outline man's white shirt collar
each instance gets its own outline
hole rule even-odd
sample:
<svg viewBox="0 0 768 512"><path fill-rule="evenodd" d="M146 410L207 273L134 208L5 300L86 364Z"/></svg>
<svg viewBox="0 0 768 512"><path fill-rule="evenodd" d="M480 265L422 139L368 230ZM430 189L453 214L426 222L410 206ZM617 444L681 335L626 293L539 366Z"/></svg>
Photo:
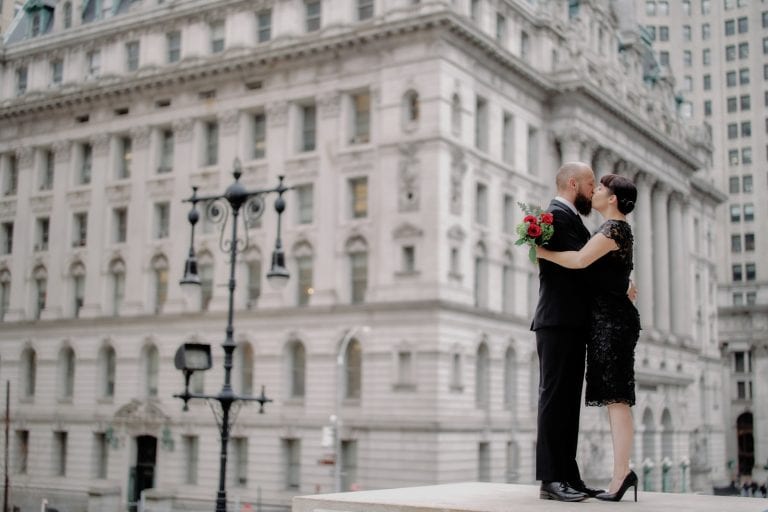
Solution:
<svg viewBox="0 0 768 512"><path fill-rule="evenodd" d="M569 208L572 212L578 216L579 216L579 214L576 208L573 203L572 203L566 199L560 196L556 196L554 199L560 202L569 207Z"/></svg>

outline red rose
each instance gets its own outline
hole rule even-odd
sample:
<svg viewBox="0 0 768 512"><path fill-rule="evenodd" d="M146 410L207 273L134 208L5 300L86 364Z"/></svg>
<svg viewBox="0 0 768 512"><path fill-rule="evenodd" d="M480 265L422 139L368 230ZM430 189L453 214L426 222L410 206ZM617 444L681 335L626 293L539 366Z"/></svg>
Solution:
<svg viewBox="0 0 768 512"><path fill-rule="evenodd" d="M536 238L540 236L542 232L541 227L537 224L531 223L528 228L527 233L530 237Z"/></svg>
<svg viewBox="0 0 768 512"><path fill-rule="evenodd" d="M541 214L541 222L545 224L552 224L553 222L553 214L548 212L546 212Z"/></svg>
<svg viewBox="0 0 768 512"><path fill-rule="evenodd" d="M524 217L523 222L532 224L533 225L537 224L538 222L537 218L535 216L531 215L526 215L528 216Z"/></svg>

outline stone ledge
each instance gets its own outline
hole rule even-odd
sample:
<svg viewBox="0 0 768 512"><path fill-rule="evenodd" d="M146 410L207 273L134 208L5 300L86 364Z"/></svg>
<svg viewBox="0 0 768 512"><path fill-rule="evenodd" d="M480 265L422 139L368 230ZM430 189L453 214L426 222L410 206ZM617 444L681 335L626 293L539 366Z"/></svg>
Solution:
<svg viewBox="0 0 768 512"><path fill-rule="evenodd" d="M577 503L564 503L539 499L538 485L526 485L467 482L452 484L332 494L301 496L293 498L292 512L501 512L564 512L573 510L580 512L606 512L619 509L629 511L722 512L759 512L768 511L768 499L704 495L664 493L638 491L638 503L632 502L633 494L630 490L620 505L592 499Z"/></svg>

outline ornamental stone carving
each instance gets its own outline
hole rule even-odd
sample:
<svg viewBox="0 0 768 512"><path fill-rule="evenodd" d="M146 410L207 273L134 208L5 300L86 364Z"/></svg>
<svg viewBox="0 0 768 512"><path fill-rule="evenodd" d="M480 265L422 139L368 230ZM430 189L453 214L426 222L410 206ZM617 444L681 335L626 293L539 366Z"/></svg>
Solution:
<svg viewBox="0 0 768 512"><path fill-rule="evenodd" d="M412 224L406 222L398 226L393 232L393 239L407 239L418 238L423 235L423 230L416 226Z"/></svg>
<svg viewBox="0 0 768 512"><path fill-rule="evenodd" d="M231 110L220 113L218 116L218 120L221 132L224 135L229 135L237 133L239 126L239 112L236 110Z"/></svg>
<svg viewBox="0 0 768 512"><path fill-rule="evenodd" d="M104 157L108 155L109 151L109 146L110 136L107 134L98 134L92 138L91 143L92 141L93 153L94 157Z"/></svg>
<svg viewBox="0 0 768 512"><path fill-rule="evenodd" d="M56 163L66 163L70 161L71 156L72 142L70 141L55 141L52 146Z"/></svg>
<svg viewBox="0 0 768 512"><path fill-rule="evenodd" d="M285 126L287 122L288 106L287 102L279 102L273 103L267 106L267 121L270 127L278 127Z"/></svg>
<svg viewBox="0 0 768 512"><path fill-rule="evenodd" d="M144 126L134 128L130 132L131 138L132 148L136 150L143 150L148 148L149 146L151 130L148 126Z"/></svg>
<svg viewBox="0 0 768 512"><path fill-rule="evenodd" d="M418 211L420 203L419 170L419 161L416 157L417 147L415 144L406 144L400 146L401 159L399 163L398 202L399 211L403 212Z"/></svg>
<svg viewBox="0 0 768 512"><path fill-rule="evenodd" d="M17 158L19 168L21 169L30 167L32 164L34 152L32 148L26 147L22 147L16 149L15 153Z"/></svg>
<svg viewBox="0 0 768 512"><path fill-rule="evenodd" d="M318 99L318 104L321 118L326 119L336 117L339 115L341 103L341 97L339 93L335 91L323 94Z"/></svg>
<svg viewBox="0 0 768 512"><path fill-rule="evenodd" d="M467 166L464 153L460 148L453 148L452 152L451 171L450 210L452 214L459 215L462 213L463 201L463 179L467 171Z"/></svg>
<svg viewBox="0 0 768 512"><path fill-rule="evenodd" d="M172 124L174 136L176 142L184 143L192 141L194 133L194 121L191 119L181 119L173 122Z"/></svg>

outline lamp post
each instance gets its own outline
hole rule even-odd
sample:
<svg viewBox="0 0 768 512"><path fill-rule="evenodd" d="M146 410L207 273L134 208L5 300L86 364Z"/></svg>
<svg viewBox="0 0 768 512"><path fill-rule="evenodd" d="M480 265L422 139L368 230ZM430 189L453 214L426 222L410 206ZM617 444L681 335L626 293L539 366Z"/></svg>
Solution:
<svg viewBox="0 0 768 512"><path fill-rule="evenodd" d="M233 173L235 180L222 195L197 196L197 187L193 187L192 196L184 201L192 204L188 217L191 228L190 247L181 286L200 286L201 282L197 270L194 243L195 226L199 220L198 203L205 205L205 213L209 219L222 224L221 228L220 249L229 255L228 308L225 340L222 345L224 352L224 383L218 394L213 395L189 392L190 376L196 371L207 371L212 365L209 345L194 343L183 344L177 352L175 360L176 368L183 371L185 379L185 391L173 396L184 400L184 411L188 410L188 400L193 399L205 399L212 404L217 401L221 409L220 417L214 409L220 433L220 456L219 483L215 512L226 512L226 481L227 447L230 433L236 414L230 415L232 407L243 402L259 402L259 413L263 413L264 404L273 401L266 397L264 387L258 397L238 395L233 391L231 384L231 371L235 346L233 334L235 275L237 255L248 247L248 232L247 221L258 219L264 212L264 197L273 193L278 195L274 205L277 213L277 232L270 270L267 274L268 281L276 287L284 286L290 276L285 266L281 238L281 216L285 208L284 193L290 189L283 184L283 176L279 176L279 183L275 188L249 191L239 182L242 172L239 159L235 159ZM241 215L246 223L243 239L238 237L238 221ZM231 231L229 239L225 235L228 222L231 222Z"/></svg>
<svg viewBox="0 0 768 512"><path fill-rule="evenodd" d="M346 362L346 354L349 344L353 340L355 335L361 332L367 333L371 330L369 326L356 326L347 330L339 346L336 359L336 392L334 412L332 419L334 426L334 487L336 492L341 492L341 428L342 424L341 411L344 389L344 369Z"/></svg>

